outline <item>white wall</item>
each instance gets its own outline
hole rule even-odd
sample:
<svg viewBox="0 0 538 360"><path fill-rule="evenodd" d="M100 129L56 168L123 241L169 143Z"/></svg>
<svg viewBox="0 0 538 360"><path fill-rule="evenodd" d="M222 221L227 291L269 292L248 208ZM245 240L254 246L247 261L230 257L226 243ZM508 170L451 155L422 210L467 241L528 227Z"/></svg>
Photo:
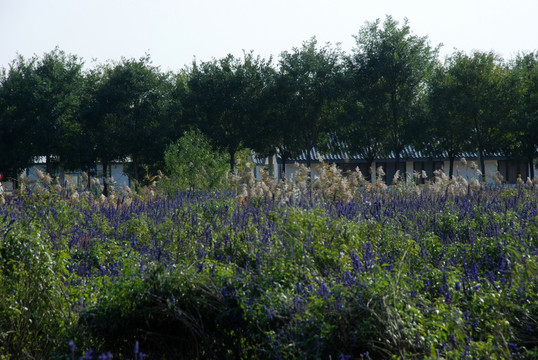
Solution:
<svg viewBox="0 0 538 360"><path fill-rule="evenodd" d="M467 166L463 166L458 160L454 164L454 176L460 175L469 181L474 178L478 178L476 170L471 169L470 165L472 161L468 161ZM493 177L497 174L497 160L485 160L485 168L487 177L486 179L487 183L494 183ZM290 178L294 176L298 168L296 164L286 164L286 177ZM407 174L413 174L414 168L412 161L406 161L406 170ZM318 176L319 173L316 169L321 165L313 163L311 168L313 177ZM377 173L377 165L375 161L371 166L376 170L372 174L372 183L373 181L375 184ZM449 161L444 161L444 170L446 175L448 176L449 170ZM275 174L280 170L281 166L280 164L275 170Z"/></svg>

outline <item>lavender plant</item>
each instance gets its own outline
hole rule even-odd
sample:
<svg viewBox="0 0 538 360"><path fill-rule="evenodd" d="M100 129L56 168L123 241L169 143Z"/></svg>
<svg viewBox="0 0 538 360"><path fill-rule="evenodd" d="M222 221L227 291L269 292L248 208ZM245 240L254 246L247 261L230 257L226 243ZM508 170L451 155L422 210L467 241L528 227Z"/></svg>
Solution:
<svg viewBox="0 0 538 360"><path fill-rule="evenodd" d="M307 169L301 169L296 177L277 184L264 175L259 180L238 171L234 191L180 191L167 195L152 187L138 193L118 192L104 199L72 188L30 184L0 206L0 352L8 358L29 357L39 358L85 356L86 350L131 359L135 342L152 358L430 358L532 358L538 355L538 290L538 198L534 187L525 185L511 190L456 178L448 179L439 173L423 186L401 179L393 186L366 183L359 170L346 177L335 167L323 166L319 177L308 183ZM36 295L36 285L45 289L46 298ZM69 340L77 344L74 354L68 345Z"/></svg>

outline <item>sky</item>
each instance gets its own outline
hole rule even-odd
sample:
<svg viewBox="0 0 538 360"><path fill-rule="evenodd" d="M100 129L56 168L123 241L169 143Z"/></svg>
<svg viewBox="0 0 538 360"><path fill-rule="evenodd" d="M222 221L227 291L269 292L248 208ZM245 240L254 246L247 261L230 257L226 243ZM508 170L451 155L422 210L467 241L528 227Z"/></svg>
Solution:
<svg viewBox="0 0 538 360"><path fill-rule="evenodd" d="M390 15L401 23L406 17L414 35L427 36L432 46L443 44L440 51L441 60L456 49L469 53L475 50L493 51L508 61L519 53L538 50L538 0L283 0L8 0L0 0L0 67L6 68L19 54L27 58L35 55L39 57L57 47L67 53L81 57L87 68L109 60L118 61L123 57L138 59L149 53L153 63L165 71L177 71L197 61L208 61L214 58L218 59L230 54L241 56L245 50L265 58L272 56L276 61L281 51L289 51L315 36L320 44L330 43L334 45L338 43L345 52L350 53L355 45L354 37L365 24Z"/></svg>

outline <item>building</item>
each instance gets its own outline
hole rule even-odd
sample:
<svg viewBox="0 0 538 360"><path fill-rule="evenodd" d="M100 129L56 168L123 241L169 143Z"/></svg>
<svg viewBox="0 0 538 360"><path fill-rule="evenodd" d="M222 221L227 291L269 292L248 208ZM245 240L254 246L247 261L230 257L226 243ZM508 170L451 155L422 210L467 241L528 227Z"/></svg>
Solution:
<svg viewBox="0 0 538 360"><path fill-rule="evenodd" d="M369 169L367 160L356 155L352 155L345 152L325 153L318 153L315 148L311 150L311 166L313 177L317 174L317 168L322 164L318 158L322 158L325 164L335 164L344 171L353 171L358 167L364 175L371 174L373 183L376 181L376 172L371 170L381 167L385 175L383 181L390 185L396 171L396 158L394 154L375 160ZM422 174L423 170L429 179L433 178L434 171L442 169L448 177L450 165L450 161L447 153L435 156L414 150L411 146L406 146L401 154L399 168L401 177L411 177L415 171ZM486 179L490 183L499 172L505 184L515 184L519 176L524 180L529 176L530 172L526 162L515 161L499 153L490 153L484 156ZM285 166L285 177L292 177L297 170L297 164L306 164L306 151L298 159L287 161L283 164L281 158L276 155L271 159L266 159L264 165L269 167L279 180L282 176L282 170ZM476 153L465 152L455 159L453 174L469 179L477 178L477 171L470 166L472 162L478 165L478 157ZM463 157L468 162L466 166L460 161Z"/></svg>

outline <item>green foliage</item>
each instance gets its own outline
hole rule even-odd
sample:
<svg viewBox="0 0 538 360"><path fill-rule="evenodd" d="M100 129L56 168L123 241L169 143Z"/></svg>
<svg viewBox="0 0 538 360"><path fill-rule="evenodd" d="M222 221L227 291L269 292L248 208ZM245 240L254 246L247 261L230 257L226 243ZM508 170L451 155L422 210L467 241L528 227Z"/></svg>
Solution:
<svg viewBox="0 0 538 360"><path fill-rule="evenodd" d="M185 133L176 143L169 146L165 153L164 158L166 166L166 171L170 178L162 184L166 188L170 191L185 190L208 190L223 189L226 184L229 172L228 161L228 155L217 150L213 150L208 138L199 131L190 131Z"/></svg>
<svg viewBox="0 0 538 360"><path fill-rule="evenodd" d="M366 148L379 147L379 128L387 134L380 139L387 153L393 152L398 163L405 144L412 144L414 138L421 133L417 131L417 122L421 117L422 107L421 100L425 92L425 81L432 70L437 50L430 47L427 37L421 37L413 35L406 19L400 27L398 22L388 15L382 25L379 20L366 24L355 38L357 45L352 58L352 75L358 96L358 100L362 106L362 120L366 122L365 127L369 134L373 134L373 140L361 139L352 143L361 153ZM359 123L351 128L360 135L361 127ZM375 118L376 127L369 124L371 118Z"/></svg>
<svg viewBox="0 0 538 360"><path fill-rule="evenodd" d="M312 149L323 147L328 142L328 133L335 128L334 115L338 107L338 100L342 90L340 86L343 74L342 69L342 54L339 48L333 48L330 43L318 48L316 37L314 37L291 52L282 51L279 66L279 74L277 80L277 88L280 94L280 100L281 112L277 115L281 117L273 120L278 122L279 140L286 143L278 143L274 145L281 147L283 152L289 147L287 151L291 154L297 153L299 145L299 151L306 151L307 166L310 167Z"/></svg>
<svg viewBox="0 0 538 360"><path fill-rule="evenodd" d="M28 358L43 359L49 358L53 352L57 351L59 345L73 325L75 316L70 305L70 289L66 286L71 276L67 268L70 261L70 256L61 238L56 238L56 242L51 241L54 234L59 237L62 229L47 226L47 219L39 218L37 210L29 209L33 217L29 222L23 223L4 218L0 226L0 353L14 359ZM59 216L69 216L68 209L55 208Z"/></svg>
<svg viewBox="0 0 538 360"><path fill-rule="evenodd" d="M290 179L279 186L249 177L239 178L241 191L174 191L170 194L136 194L95 198L88 192L75 197L41 173L44 184L25 184L16 196L7 196L0 209L0 352L4 358L63 358L83 356L86 350L94 349L94 357L109 351L119 358L135 358L134 344L151 358L305 359L350 358L408 358L412 359L465 358L535 358L538 350L537 297L538 199L533 188L495 189L438 179L422 187L396 188L368 187L358 179L345 182L340 173L324 166L308 190L303 181ZM191 134L190 144L199 144L196 133ZM237 171L249 170L248 164L239 163ZM70 339L77 347L69 349Z"/></svg>

